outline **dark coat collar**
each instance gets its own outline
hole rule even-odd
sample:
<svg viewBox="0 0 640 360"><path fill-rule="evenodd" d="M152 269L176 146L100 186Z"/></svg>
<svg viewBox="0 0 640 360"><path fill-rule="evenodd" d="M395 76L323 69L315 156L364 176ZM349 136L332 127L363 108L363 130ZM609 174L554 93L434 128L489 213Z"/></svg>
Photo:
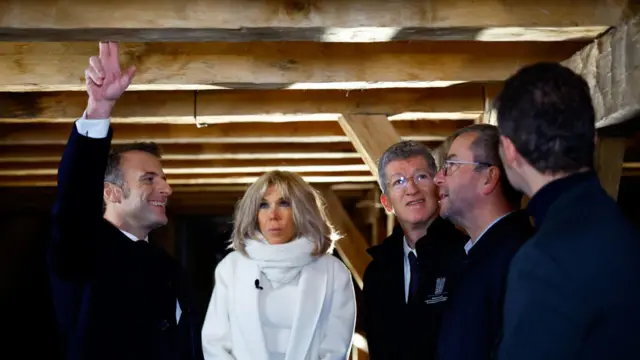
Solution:
<svg viewBox="0 0 640 360"><path fill-rule="evenodd" d="M518 247L522 245L529 237L533 235L533 230L528 213L523 210L517 210L505 216L488 229L471 249L468 254L470 258L482 258L485 254L489 253L495 248L503 246L513 246Z"/></svg>

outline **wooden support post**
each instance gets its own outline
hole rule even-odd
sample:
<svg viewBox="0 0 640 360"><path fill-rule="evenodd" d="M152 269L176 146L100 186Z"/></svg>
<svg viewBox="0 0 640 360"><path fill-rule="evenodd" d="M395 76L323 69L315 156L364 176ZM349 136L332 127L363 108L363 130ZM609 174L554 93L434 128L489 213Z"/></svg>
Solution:
<svg viewBox="0 0 640 360"><path fill-rule="evenodd" d="M598 138L596 150L596 170L601 183L609 195L616 199L618 194L619 186L623 168L623 160L625 152L626 139L614 137Z"/></svg>

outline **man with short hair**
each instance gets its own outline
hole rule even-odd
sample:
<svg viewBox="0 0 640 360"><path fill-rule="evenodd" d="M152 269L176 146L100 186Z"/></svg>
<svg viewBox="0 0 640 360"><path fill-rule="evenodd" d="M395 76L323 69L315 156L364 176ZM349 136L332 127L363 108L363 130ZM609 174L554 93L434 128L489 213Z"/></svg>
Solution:
<svg viewBox="0 0 640 360"><path fill-rule="evenodd" d="M53 211L52 241L47 255L63 358L69 360L131 359L154 360L202 359L199 317L195 315L185 275L178 262L163 250L148 243L149 232L167 223L166 204L171 192L161 165L159 148L153 143L134 144L109 153L113 131L110 127L110 115L116 101L129 85L134 73L133 67L123 74L120 70L117 45L113 43L100 43L100 56L90 58L90 66L85 73L89 98L87 108L82 118L75 122L61 160L58 173L58 196Z"/></svg>
<svg viewBox="0 0 640 360"><path fill-rule="evenodd" d="M452 298L443 316L437 351L439 360L482 360L490 358L496 344L502 323L502 307L509 264L519 247L534 233L528 215L519 209L522 195L512 187L507 178L499 156L499 133L497 127L487 124L476 124L458 130L450 139L450 144L442 167L434 179L439 188L440 202L440 216L465 229L471 238L464 247L467 256L465 269L455 290L456 296Z"/></svg>
<svg viewBox="0 0 640 360"><path fill-rule="evenodd" d="M394 213L399 223L391 235L380 244L367 250L373 259L364 273L364 320L369 349L369 355L372 360L399 359L407 360L418 359L433 359L441 310L446 304L455 274L457 257L467 237L448 222L438 217L437 189L433 181L436 170L435 160L426 146L414 141L403 141L388 148L379 160L379 183L382 190L381 202L387 211Z"/></svg>
<svg viewBox="0 0 640 360"><path fill-rule="evenodd" d="M508 79L496 100L498 126L501 133L501 156L511 183L531 197L528 207L537 229L535 235L523 246L513 259L509 273L505 299L503 336L498 353L498 360L559 359L635 359L639 358L638 343L640 336L640 308L637 303L640 296L640 236L602 187L594 170L595 130L595 116L589 89L585 80L570 70L557 63L538 63L523 68Z"/></svg>

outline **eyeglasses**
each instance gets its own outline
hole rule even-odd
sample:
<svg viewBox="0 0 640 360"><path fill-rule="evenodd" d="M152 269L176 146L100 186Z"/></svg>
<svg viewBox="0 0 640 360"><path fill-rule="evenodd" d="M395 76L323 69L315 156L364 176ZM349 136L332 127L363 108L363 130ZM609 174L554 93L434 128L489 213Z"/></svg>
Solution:
<svg viewBox="0 0 640 360"><path fill-rule="evenodd" d="M424 188L429 184L433 184L433 177L429 173L425 172L416 172L413 176L407 177L402 176L392 177L390 181L387 184L393 192L405 192L410 180L412 180L417 187Z"/></svg>
<svg viewBox="0 0 640 360"><path fill-rule="evenodd" d="M453 165L466 165L471 165L487 167L487 168L493 166L493 164L480 162L470 162L466 161L450 160L445 160L444 164L440 169L443 173L444 176L448 176L451 169Z"/></svg>

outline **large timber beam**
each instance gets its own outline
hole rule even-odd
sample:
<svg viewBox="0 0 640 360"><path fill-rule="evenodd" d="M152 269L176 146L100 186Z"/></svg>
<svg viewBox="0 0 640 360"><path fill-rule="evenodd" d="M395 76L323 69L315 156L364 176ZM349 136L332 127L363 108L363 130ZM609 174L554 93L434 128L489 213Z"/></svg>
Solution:
<svg viewBox="0 0 640 360"><path fill-rule="evenodd" d="M590 87L596 113L596 126L600 128L621 123L640 115L640 13L637 14L581 50L563 63L586 79Z"/></svg>
<svg viewBox="0 0 640 360"><path fill-rule="evenodd" d="M393 125L388 120L386 116L380 115L345 114L339 119L339 124L354 146L373 175L378 178L378 168L377 164L380 157L387 148L401 140L401 136Z"/></svg>
<svg viewBox="0 0 640 360"><path fill-rule="evenodd" d="M305 42L289 43L267 42L241 43L120 43L120 57L123 65L135 64L138 70L129 90L168 90L242 88L265 89L356 89L379 88L434 87L464 82L502 81L525 64L541 61L560 61L566 59L584 46L587 42L516 42L439 41L435 42L402 42L362 44ZM0 91L44 91L85 90L84 71L89 57L97 54L97 43L76 42L62 43L0 43Z"/></svg>
<svg viewBox="0 0 640 360"><path fill-rule="evenodd" d="M137 124L111 124L114 132L113 144L119 144L140 141L154 141L160 144L205 144L258 143L333 143L350 141L336 121L326 122L291 122L278 127L268 123L256 123L249 125L241 123L229 123L212 125L199 128L193 125L157 124L152 126ZM3 124L0 128L0 145L57 145L66 144L72 124ZM428 121L398 121L393 123L393 127L404 137L421 141L440 141L458 128L466 125L469 121L459 120Z"/></svg>
<svg viewBox="0 0 640 360"><path fill-rule="evenodd" d="M356 91L332 90L290 90L285 92L276 90L232 90L194 91L152 91L126 92L119 100L114 110L112 119L113 123L135 123L210 124L232 122L336 121L342 113L358 112L384 114L395 120L441 118L458 119L474 119L483 113L483 88L482 84L462 84L443 88L407 89L376 89ZM86 92L28 92L24 93L0 93L0 123L51 122L73 122L84 111L87 101Z"/></svg>
<svg viewBox="0 0 640 360"><path fill-rule="evenodd" d="M321 172L332 173L355 172L366 172L369 168L359 159L332 159L272 160L203 160L181 161L165 161L164 172L169 175L230 174L261 173L276 170L290 171L300 173ZM57 174L58 162L44 162L42 163L22 163L4 164L0 170L0 176L20 176L43 175L53 175Z"/></svg>
<svg viewBox="0 0 640 360"><path fill-rule="evenodd" d="M173 175L169 180L170 184L175 185L225 185L250 184L255 182L261 174L251 175L247 174L233 175L216 175ZM303 179L309 183L320 184L353 183L369 183L375 181L369 172L356 172L352 173L331 174L323 173L310 173L302 174ZM56 186L57 180L57 176L45 175L27 176L22 177L4 176L0 176L0 187L47 187Z"/></svg>
<svg viewBox="0 0 640 360"><path fill-rule="evenodd" d="M364 272L371 259L366 250L368 246L367 242L355 225L351 220L350 216L344 208L340 200L332 190L328 189L320 189L326 203L328 215L331 221L343 238L337 241L336 248L342 259L350 270L359 287L362 289Z"/></svg>
<svg viewBox="0 0 640 360"><path fill-rule="evenodd" d="M607 27L618 23L626 9L627 1L481 0L470 2L443 0L399 0L393 1L371 0L273 0L259 1L245 0L223 1L180 0L100 1L96 0L5 0L0 5L0 41L77 41L107 39L125 41L301 41L371 42L376 41L442 39L487 40L491 41L514 40L548 41L592 37Z"/></svg>

